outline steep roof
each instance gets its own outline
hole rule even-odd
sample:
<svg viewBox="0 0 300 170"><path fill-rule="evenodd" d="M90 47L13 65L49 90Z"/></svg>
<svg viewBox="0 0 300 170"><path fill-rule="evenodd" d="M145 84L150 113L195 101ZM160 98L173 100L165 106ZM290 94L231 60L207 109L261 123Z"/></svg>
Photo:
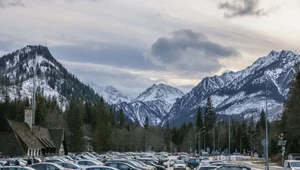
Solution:
<svg viewBox="0 0 300 170"><path fill-rule="evenodd" d="M32 127L34 135L38 138L38 139L44 146L45 147L56 148L52 140L52 137L51 136L48 128L38 126L34 125Z"/></svg>
<svg viewBox="0 0 300 170"><path fill-rule="evenodd" d="M16 133L25 144L28 148L40 149L44 147L43 146L30 130L30 128L27 124L23 122L19 122L7 119L7 121L14 132L15 133Z"/></svg>
<svg viewBox="0 0 300 170"><path fill-rule="evenodd" d="M58 153L61 146L62 142L64 139L64 129L49 129L49 131L52 137L54 143L57 149L56 152Z"/></svg>

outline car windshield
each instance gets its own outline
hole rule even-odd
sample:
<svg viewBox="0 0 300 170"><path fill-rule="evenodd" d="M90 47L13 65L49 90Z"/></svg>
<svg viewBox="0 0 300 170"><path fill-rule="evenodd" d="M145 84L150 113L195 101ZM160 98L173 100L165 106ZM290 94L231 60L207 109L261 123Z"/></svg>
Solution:
<svg viewBox="0 0 300 170"><path fill-rule="evenodd" d="M293 167L300 167L300 162L290 162L292 168Z"/></svg>
<svg viewBox="0 0 300 170"><path fill-rule="evenodd" d="M180 161L176 161L176 164L185 164L184 161L178 160Z"/></svg>

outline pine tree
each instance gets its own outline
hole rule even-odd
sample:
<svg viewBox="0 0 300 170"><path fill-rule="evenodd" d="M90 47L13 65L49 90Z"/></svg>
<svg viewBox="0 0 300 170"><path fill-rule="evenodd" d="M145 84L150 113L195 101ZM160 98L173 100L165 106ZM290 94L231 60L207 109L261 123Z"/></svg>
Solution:
<svg viewBox="0 0 300 170"><path fill-rule="evenodd" d="M102 152L110 150L111 146L111 130L112 132L111 123L111 114L108 109L107 109L104 101L103 98L101 98L98 103L96 107L96 115L97 120L95 129L93 145L94 145L94 150L98 152Z"/></svg>
<svg viewBox="0 0 300 170"><path fill-rule="evenodd" d="M200 105L197 112L196 123L197 129L201 129L204 125L203 122L203 118L202 120L203 116L201 110L201 109Z"/></svg>
<svg viewBox="0 0 300 170"><path fill-rule="evenodd" d="M300 72L298 72L292 85L289 92L289 97L286 102L284 106L284 109L282 117L282 127L281 129L284 133L285 138L286 136L287 142L287 153L294 152L300 152L300 140L299 136L300 132L300 104L299 106L300 100Z"/></svg>
<svg viewBox="0 0 300 170"><path fill-rule="evenodd" d="M40 95L37 95L36 102L35 117L35 124L42 126L45 126L45 118L42 110L41 97Z"/></svg>
<svg viewBox="0 0 300 170"><path fill-rule="evenodd" d="M121 107L119 114L119 122L118 120L119 124L119 128L124 128L125 124L125 116L122 108Z"/></svg>
<svg viewBox="0 0 300 170"><path fill-rule="evenodd" d="M213 106L210 96L209 98L208 96L207 101L204 114L204 124L206 128L207 131L209 131L214 127L216 120L216 112L215 114Z"/></svg>
<svg viewBox="0 0 300 170"><path fill-rule="evenodd" d="M84 108L82 102L76 101L75 100L72 96L70 102L67 112L67 118L69 133L69 148L71 152L82 152L84 149L84 143L83 136L84 138L83 127L83 120L82 116Z"/></svg>
<svg viewBox="0 0 300 170"><path fill-rule="evenodd" d="M144 127L147 131L149 126L149 121L148 116L146 116L144 124Z"/></svg>

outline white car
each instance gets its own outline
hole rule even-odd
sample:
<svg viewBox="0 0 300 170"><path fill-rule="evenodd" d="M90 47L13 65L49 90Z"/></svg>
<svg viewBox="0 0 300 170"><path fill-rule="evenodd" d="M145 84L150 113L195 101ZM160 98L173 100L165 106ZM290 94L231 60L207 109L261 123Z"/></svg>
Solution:
<svg viewBox="0 0 300 170"><path fill-rule="evenodd" d="M182 160L179 160L175 161L175 162L173 166L173 170L186 170L186 166L187 167L184 161Z"/></svg>
<svg viewBox="0 0 300 170"><path fill-rule="evenodd" d="M94 160L78 160L80 161L75 161L75 163L81 166L93 166L96 165L101 166L104 164L102 162Z"/></svg>
<svg viewBox="0 0 300 170"><path fill-rule="evenodd" d="M118 169L113 167L105 166L88 166L90 167L86 167L81 170L120 170Z"/></svg>
<svg viewBox="0 0 300 170"><path fill-rule="evenodd" d="M0 167L0 170L36 170L34 168L25 166L3 166L5 167Z"/></svg>
<svg viewBox="0 0 300 170"><path fill-rule="evenodd" d="M285 160L284 163L284 170L300 170L300 161L296 160Z"/></svg>
<svg viewBox="0 0 300 170"><path fill-rule="evenodd" d="M55 163L45 162L41 163L38 163L30 166L30 167L35 169L36 170L65 170L64 167L61 166Z"/></svg>
<svg viewBox="0 0 300 170"><path fill-rule="evenodd" d="M79 170L83 168L77 164L76 164L72 162L56 162L56 164L58 164L65 168L71 169L75 169Z"/></svg>

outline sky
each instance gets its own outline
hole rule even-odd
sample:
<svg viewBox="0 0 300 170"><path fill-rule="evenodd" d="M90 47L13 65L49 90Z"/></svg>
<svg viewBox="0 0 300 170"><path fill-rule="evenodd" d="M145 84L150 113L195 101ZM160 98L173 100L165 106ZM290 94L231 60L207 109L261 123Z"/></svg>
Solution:
<svg viewBox="0 0 300 170"><path fill-rule="evenodd" d="M137 96L153 84L164 83L178 88L186 93L202 81L203 77L221 75L227 71L238 71L244 69L259 58L268 54L273 50L291 50L295 52L300 52L300 0L294 0L0 0L0 56L29 45L42 45L47 46L54 57L81 80L87 83L92 83L102 86L112 85L120 91L133 97Z"/></svg>

